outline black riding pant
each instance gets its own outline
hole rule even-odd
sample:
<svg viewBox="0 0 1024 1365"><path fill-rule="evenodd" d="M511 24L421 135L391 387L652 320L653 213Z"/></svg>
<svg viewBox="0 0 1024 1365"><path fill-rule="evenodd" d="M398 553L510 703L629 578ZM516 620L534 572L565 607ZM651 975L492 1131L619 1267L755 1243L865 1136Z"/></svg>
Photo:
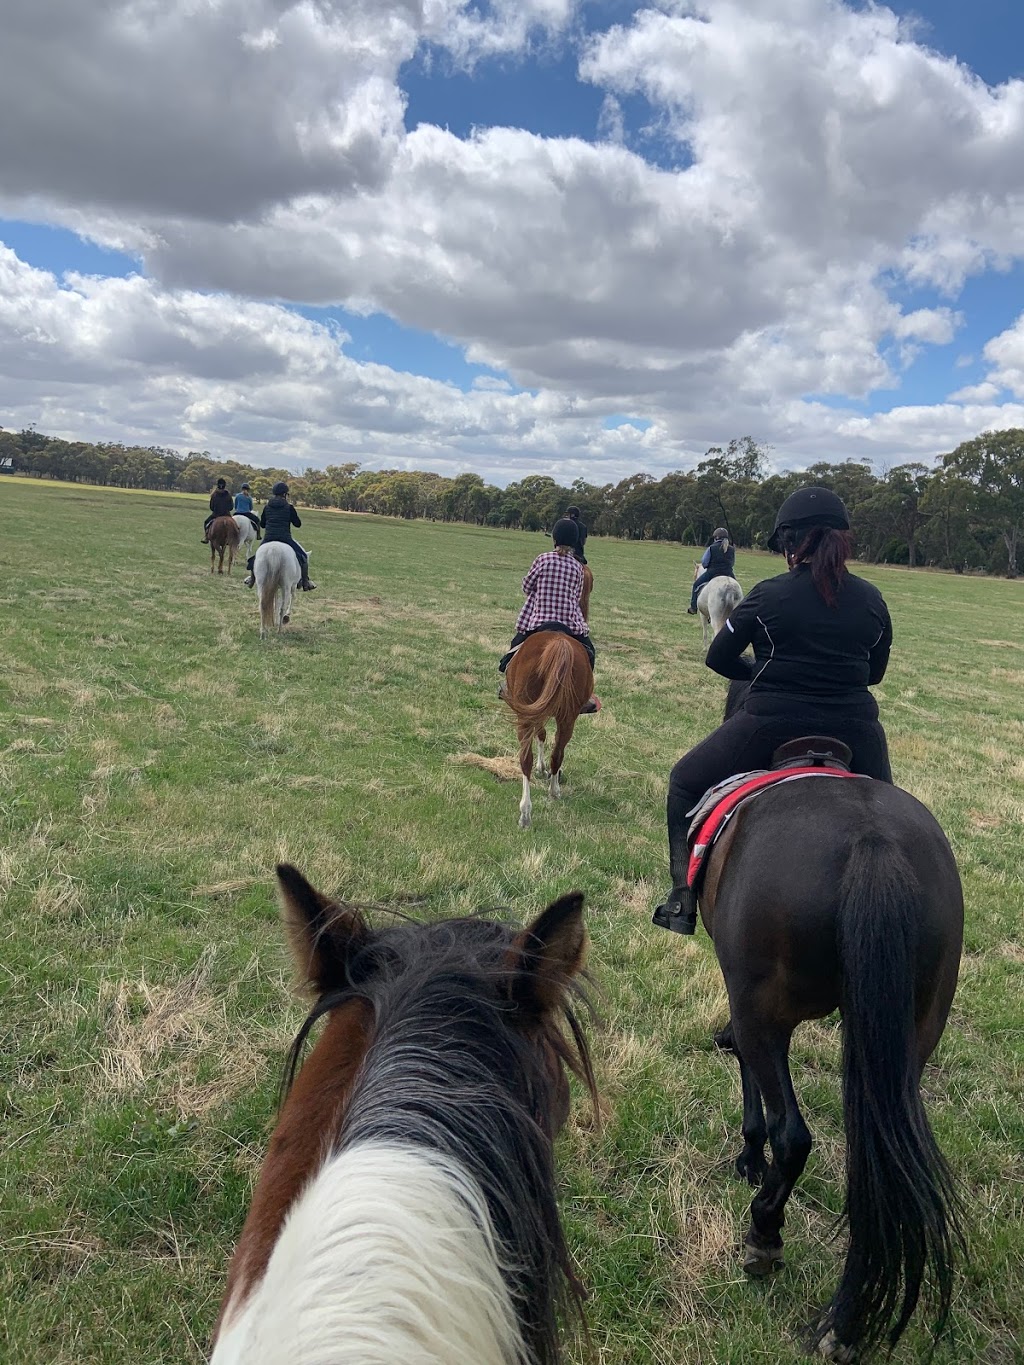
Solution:
<svg viewBox="0 0 1024 1365"><path fill-rule="evenodd" d="M709 788L737 773L769 767L775 750L784 743L808 735L828 735L848 745L852 752L851 770L890 783L892 779L886 737L878 718L877 702L868 694L843 705L814 705L810 699L786 697L748 699L744 707L674 764L669 781L667 808L671 879L674 888L686 885L688 815Z"/></svg>

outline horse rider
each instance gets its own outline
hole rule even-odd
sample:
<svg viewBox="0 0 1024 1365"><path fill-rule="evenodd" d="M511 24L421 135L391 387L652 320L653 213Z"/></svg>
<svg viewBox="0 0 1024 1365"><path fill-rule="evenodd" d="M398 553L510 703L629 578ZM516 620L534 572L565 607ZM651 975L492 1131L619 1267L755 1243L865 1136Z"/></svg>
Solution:
<svg viewBox="0 0 1024 1365"><path fill-rule="evenodd" d="M291 527L301 528L301 521L294 506L288 501L288 484L279 481L273 486L271 498L266 502L260 517L260 525L265 529L264 543L281 542L289 544L294 551L299 562L301 574L300 587L302 591L313 591L317 587L308 578L308 556L306 550L291 536ZM243 582L248 588L254 585L254 555L247 560L247 575Z"/></svg>
<svg viewBox="0 0 1024 1365"><path fill-rule="evenodd" d="M232 515L234 508L234 501L231 493L227 488L225 479L222 477L217 479L215 489L209 500L210 512L204 523L204 535L202 543L208 543L208 535L211 524L218 517Z"/></svg>
<svg viewBox="0 0 1024 1365"><path fill-rule="evenodd" d="M724 576L733 577L735 565L735 548L730 544L728 531L724 528L718 528L714 531L711 543L702 556L701 564L705 572L695 578L692 587L690 604L686 613L694 616L697 612L697 600L700 590L715 577Z"/></svg>
<svg viewBox="0 0 1024 1365"><path fill-rule="evenodd" d="M780 507L768 546L786 555L788 572L758 583L733 612L707 652L706 664L724 677L751 683L740 709L675 764L670 777L667 802L671 892L653 914L654 924L690 935L696 930L696 894L687 886L688 818L707 789L735 774L768 767L779 745L809 734L828 735L850 746L853 771L892 783L886 737L869 687L880 683L887 669L893 631L886 603L876 586L850 573L845 564L852 552L849 515L841 499L828 488L806 486L790 495ZM743 653L751 645L754 658Z"/></svg>
<svg viewBox="0 0 1024 1365"><path fill-rule="evenodd" d="M595 650L579 605L583 581L583 567L574 554L579 542L576 523L567 517L557 520L552 531L553 548L537 556L523 581L522 588L526 601L519 615L510 648L497 667L504 673L516 650L529 636L537 631L555 629L567 633L582 644L593 668L595 660ZM599 702L593 696L582 710L588 712L599 710ZM498 696L505 694L503 682Z"/></svg>
<svg viewBox="0 0 1024 1365"><path fill-rule="evenodd" d="M575 558L583 565L587 565L584 549L588 533L587 527L581 520L580 508L576 506L569 506L566 511L566 517L572 520L576 526L578 538L577 543L573 551Z"/></svg>
<svg viewBox="0 0 1024 1365"><path fill-rule="evenodd" d="M249 484L246 482L241 485L241 489L234 497L234 514L246 516L255 528L257 541L261 540L261 529L259 520L253 510L254 506Z"/></svg>

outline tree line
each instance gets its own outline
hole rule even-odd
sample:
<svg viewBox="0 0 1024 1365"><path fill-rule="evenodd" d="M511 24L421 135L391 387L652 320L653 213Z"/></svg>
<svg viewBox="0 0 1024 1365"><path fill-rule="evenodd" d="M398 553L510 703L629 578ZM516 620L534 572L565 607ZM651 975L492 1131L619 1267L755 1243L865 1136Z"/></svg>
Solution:
<svg viewBox="0 0 1024 1365"><path fill-rule="evenodd" d="M293 501L303 506L540 531L548 530L569 504L577 505L592 535L707 544L715 527L724 526L738 547L762 547L771 531L776 510L790 491L808 482L828 486L844 498L854 523L858 558L869 561L1018 575L1018 552L1024 535L1024 429L986 432L941 456L934 466L908 462L875 474L865 461L820 462L800 471L772 472L765 449L748 436L709 450L693 471L674 471L659 479L641 472L615 483L596 485L579 478L567 488L546 475L529 475L500 489L472 472L451 478L424 471L364 470L352 462L296 473L217 460L208 453L70 441L45 436L31 427L16 433L0 429L0 469L25 475L127 488L208 493L222 476L234 492L246 480L257 500L265 499L278 478L288 481Z"/></svg>

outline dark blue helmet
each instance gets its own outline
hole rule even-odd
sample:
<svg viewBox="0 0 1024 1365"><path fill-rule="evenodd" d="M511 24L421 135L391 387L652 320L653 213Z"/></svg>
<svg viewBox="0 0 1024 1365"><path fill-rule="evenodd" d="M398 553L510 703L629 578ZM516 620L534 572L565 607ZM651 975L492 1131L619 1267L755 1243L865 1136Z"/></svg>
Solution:
<svg viewBox="0 0 1024 1365"><path fill-rule="evenodd" d="M275 483L272 489L272 494L275 496L287 496L289 489L287 483L280 481Z"/></svg>

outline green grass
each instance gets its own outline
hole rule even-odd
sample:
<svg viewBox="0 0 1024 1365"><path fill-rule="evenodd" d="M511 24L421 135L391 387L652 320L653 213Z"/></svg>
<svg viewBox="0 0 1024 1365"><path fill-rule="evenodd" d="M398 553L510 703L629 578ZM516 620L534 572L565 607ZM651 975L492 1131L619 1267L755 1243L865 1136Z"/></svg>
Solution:
<svg viewBox="0 0 1024 1365"><path fill-rule="evenodd" d="M832 1290L842 1250L828 1235L842 1201L842 1133L834 1026L805 1026L795 1041L795 1077L817 1145L787 1218L787 1269L766 1285L747 1283L737 1261L750 1191L729 1178L741 1113L735 1064L711 1050L709 1030L724 1017L724 993L707 937L688 942L650 929L649 910L664 887L663 797L670 763L718 721L725 687L703 667L698 625L683 614L694 554L677 546L594 541L594 630L603 713L580 721L567 757L565 801L553 805L538 785L531 832L517 829L518 787L454 757L512 755L512 730L495 696L497 659L512 631L522 575L543 544L541 536L303 512L318 593L299 599L292 628L261 646L255 604L239 577L210 577L199 503L150 495L4 480L0 645L0 808L2 1148L0 1358L16 1364L202 1360L230 1256L273 1118L283 1053L299 1021L270 881L274 861L287 856L323 887L364 902L399 903L430 917L500 904L524 919L565 889L584 889L605 1023L594 1039L607 1113L600 1133L580 1101L560 1146L564 1216L590 1297L593 1358L605 1365L800 1360L792 1335ZM1024 1359L1022 868L1024 765L1024 584L871 568L893 611L897 647L880 698L898 780L933 808L952 840L964 877L968 911L962 986L925 1086L939 1139L966 1187L973 1263L958 1285L953 1332L936 1359L994 1364ZM741 553L737 571L746 585L778 569L778 560ZM925 1337L915 1326L896 1358L920 1360Z"/></svg>

